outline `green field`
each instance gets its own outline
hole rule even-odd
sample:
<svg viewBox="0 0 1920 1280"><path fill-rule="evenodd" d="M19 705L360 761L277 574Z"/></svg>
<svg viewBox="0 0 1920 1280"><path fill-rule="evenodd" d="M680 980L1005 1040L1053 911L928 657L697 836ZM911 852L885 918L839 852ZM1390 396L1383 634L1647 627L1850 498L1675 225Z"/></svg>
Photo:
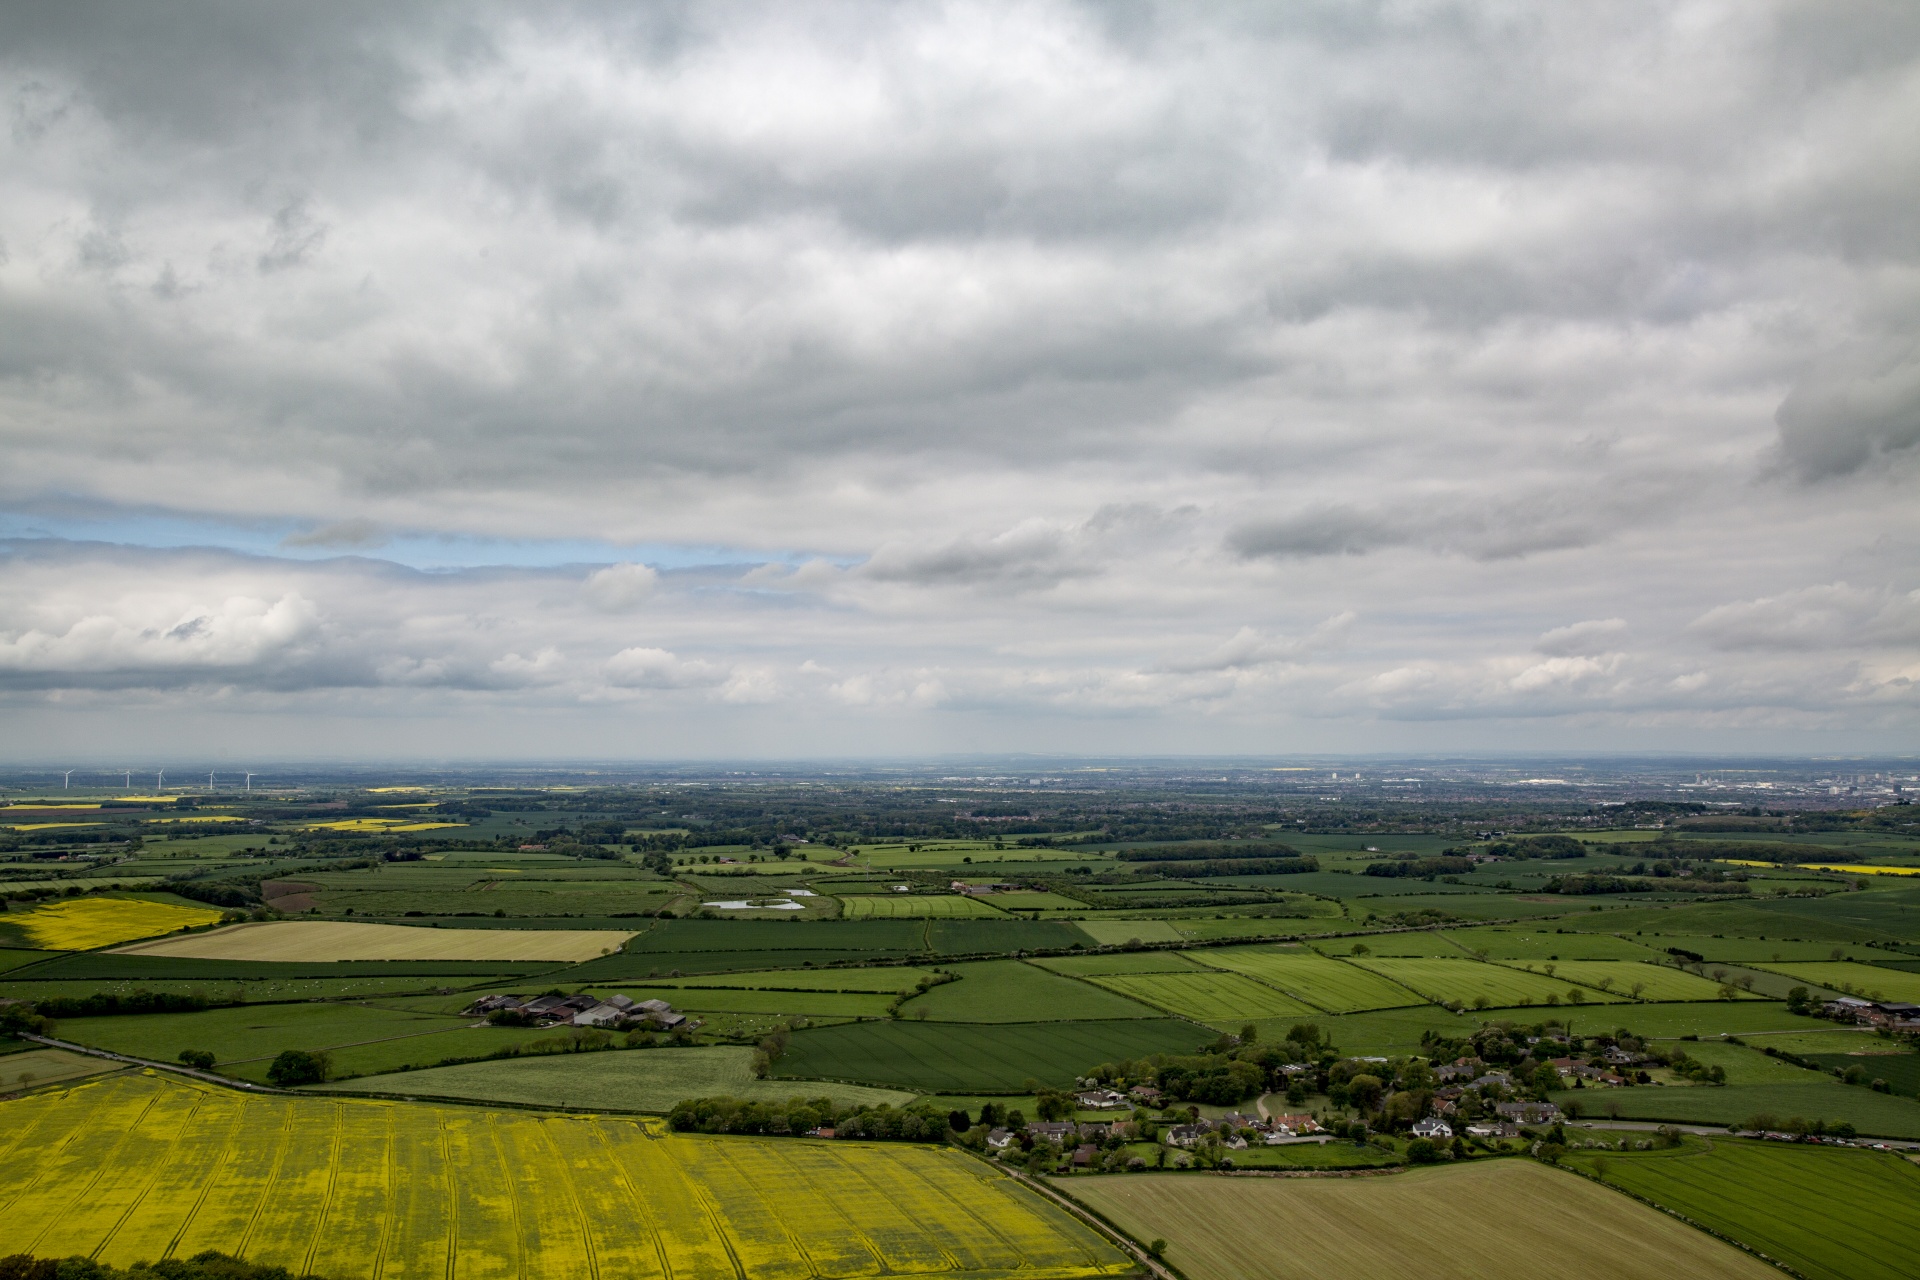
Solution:
<svg viewBox="0 0 1920 1280"><path fill-rule="evenodd" d="M1788 1012L1782 1004L1763 1001L1711 1002L1642 1004L1625 1007L1610 1006L1580 1015L1568 1015L1563 1008L1561 1016L1572 1016L1584 1025L1625 1026L1638 1035L1657 1037L1741 1035L1814 1029L1833 1024Z"/></svg>
<svg viewBox="0 0 1920 1280"><path fill-rule="evenodd" d="M1046 957L1037 959L1032 962L1057 973L1073 976L1096 976L1114 974L1204 972L1206 967L1189 958L1186 953L1168 950L1103 953L1082 956Z"/></svg>
<svg viewBox="0 0 1920 1280"><path fill-rule="evenodd" d="M1214 1038L1213 1031L1174 1019L1127 1020L981 1026L900 1021L858 1023L797 1032L775 1070L779 1077L840 1079L922 1091L983 1094L1023 1092L1028 1079L1060 1087L1099 1063L1150 1054L1191 1052Z"/></svg>
<svg viewBox="0 0 1920 1280"><path fill-rule="evenodd" d="M833 991L785 991L754 988L705 988L659 987L617 986L596 988L596 993L617 991L637 1001L660 998L682 1011L805 1015L811 1017L885 1018L894 996L883 993L857 993Z"/></svg>
<svg viewBox="0 0 1920 1280"><path fill-rule="evenodd" d="M1774 961L1804 962L1828 960L1836 944L1828 941L1809 942L1793 941L1777 938L1707 937L1667 933L1657 935L1650 933L1639 939L1664 954L1669 946L1703 955L1709 963L1759 964ZM1841 948L1847 958L1858 959L1877 953L1863 946L1843 944Z"/></svg>
<svg viewBox="0 0 1920 1280"><path fill-rule="evenodd" d="M934 976L932 969L907 966L884 966L867 968L842 968L822 970L790 969L711 974L691 978L669 979L651 984L667 988L753 988L771 990L898 993L911 991L922 978Z"/></svg>
<svg viewBox="0 0 1920 1280"><path fill-rule="evenodd" d="M1716 1138L1675 1150L1598 1156L1582 1152L1568 1155L1568 1163L1746 1244L1813 1280L1904 1280L1915 1272L1912 1233L1914 1206L1920 1203L1920 1167L1889 1154Z"/></svg>
<svg viewBox="0 0 1920 1280"><path fill-rule="evenodd" d="M1676 1002L1720 999L1720 983L1663 965L1619 960L1562 960L1531 963L1536 972L1543 972L1546 965L1554 966L1554 980L1575 982L1619 996L1648 1001ZM1509 962L1514 966L1524 962Z"/></svg>
<svg viewBox="0 0 1920 1280"><path fill-rule="evenodd" d="M1654 1088L1650 1087L1565 1091L1552 1096L1563 1107L1574 1101L1586 1116L1683 1123L1741 1126L1756 1115L1769 1114L1784 1122L1794 1117L1827 1122L1850 1121L1864 1135L1920 1140L1920 1102L1845 1085L1829 1078L1805 1083L1764 1084Z"/></svg>
<svg viewBox="0 0 1920 1280"><path fill-rule="evenodd" d="M1466 953L1482 953L1494 960L1657 960L1665 957L1653 939L1620 938L1604 933L1563 932L1528 926L1508 926L1450 930L1444 935ZM1395 955L1401 953L1377 946L1376 954Z"/></svg>
<svg viewBox="0 0 1920 1280"><path fill-rule="evenodd" d="M190 1013L115 1016L62 1020L58 1025L57 1038L152 1059L172 1062L184 1048L214 1052L221 1073L264 1083L268 1064L282 1049L330 1050L337 1075L376 1073L411 1065L436 1065L442 1058L479 1056L541 1033L522 1030L471 1027L473 1020L413 1010L388 1009L352 1004L293 1004L226 1008Z"/></svg>
<svg viewBox="0 0 1920 1280"><path fill-rule="evenodd" d="M844 916L851 920L880 919L956 919L998 917L1004 914L980 899L961 895L943 895L873 894L847 896L840 899Z"/></svg>
<svg viewBox="0 0 1920 1280"><path fill-rule="evenodd" d="M1816 962L1812 963L1768 963L1764 967L1802 982L1841 991L1850 991L1869 994L1874 998L1920 1003L1920 974L1868 965L1844 962Z"/></svg>
<svg viewBox="0 0 1920 1280"><path fill-rule="evenodd" d="M757 1079L751 1073L752 1050L741 1045L571 1054L481 1062L366 1078L322 1087L329 1092L363 1092L566 1107L664 1113L682 1099L722 1095L761 1100L784 1100L799 1093L809 1097L827 1096L845 1105L901 1104L912 1099L911 1093L848 1084Z"/></svg>
<svg viewBox="0 0 1920 1280"><path fill-rule="evenodd" d="M1241 973L1274 987L1315 1008L1334 1013L1407 1006L1422 1002L1421 994L1350 962L1328 958L1305 948L1258 946L1205 949L1194 953L1194 958L1214 967Z"/></svg>
<svg viewBox="0 0 1920 1280"><path fill-rule="evenodd" d="M1812 1053L1804 1055L1825 1071L1845 1071L1854 1067L1860 1068L1869 1082L1875 1079L1884 1079L1895 1093L1910 1097L1920 1094L1920 1053L1876 1054L1859 1055L1843 1053Z"/></svg>
<svg viewBox="0 0 1920 1280"><path fill-rule="evenodd" d="M1154 943L1181 942L1186 937L1168 921L1159 919L1087 919L1076 923L1099 946L1124 946L1131 942Z"/></svg>
<svg viewBox="0 0 1920 1280"><path fill-rule="evenodd" d="M1056 893L1040 891L1013 891L994 894L987 900L996 908L1007 911L1043 910L1054 911L1089 911L1086 903Z"/></svg>
<svg viewBox="0 0 1920 1280"><path fill-rule="evenodd" d="M1201 972L1113 974L1087 979L1104 987L1173 1014L1234 1030L1250 1020L1312 1014L1315 1009L1251 978L1233 972Z"/></svg>
<svg viewBox="0 0 1920 1280"><path fill-rule="evenodd" d="M1353 962L1438 1002L1457 1001L1472 1005L1484 999L1493 1008L1585 1002L1606 1002L1616 997L1498 964L1462 959L1377 959L1366 957Z"/></svg>
<svg viewBox="0 0 1920 1280"><path fill-rule="evenodd" d="M37 950L17 949L0 949L0 974L20 967L51 959L64 953Z"/></svg>
<svg viewBox="0 0 1920 1280"><path fill-rule="evenodd" d="M939 985L902 1005L902 1018L974 1023L1018 1023L1159 1017L1157 1010L1087 982L1065 977L1015 959L952 964L946 968L960 980Z"/></svg>
<svg viewBox="0 0 1920 1280"><path fill-rule="evenodd" d="M1483 1280L1498 1276L1603 1276L1610 1280L1764 1280L1779 1274L1758 1260L1625 1196L1532 1160L1491 1160L1374 1177L1283 1180L1176 1175L1065 1179L1060 1188L1087 1202L1138 1240L1166 1239L1168 1261L1190 1280L1355 1280Z"/></svg>

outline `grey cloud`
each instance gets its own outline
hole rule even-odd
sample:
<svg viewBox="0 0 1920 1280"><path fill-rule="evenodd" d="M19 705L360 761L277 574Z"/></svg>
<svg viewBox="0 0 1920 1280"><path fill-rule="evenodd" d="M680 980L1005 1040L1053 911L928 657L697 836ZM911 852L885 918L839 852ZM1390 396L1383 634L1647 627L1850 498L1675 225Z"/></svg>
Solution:
<svg viewBox="0 0 1920 1280"><path fill-rule="evenodd" d="M1920 645L1920 592L1898 593L1885 589L1859 588L1840 582L1753 600L1724 604L1709 610L1690 623L1688 630L1718 649L1796 651Z"/></svg>
<svg viewBox="0 0 1920 1280"><path fill-rule="evenodd" d="M1878 456L1914 447L1920 440L1920 346L1909 340L1888 340L1858 345L1826 360L1796 385L1776 412L1782 448L1791 465L1805 478L1818 479L1857 471Z"/></svg>
<svg viewBox="0 0 1920 1280"><path fill-rule="evenodd" d="M1542 634L1535 645L1536 651L1551 656L1591 656L1617 650L1627 634L1628 626L1624 619L1611 618L1578 622L1550 630Z"/></svg>
<svg viewBox="0 0 1920 1280"><path fill-rule="evenodd" d="M1395 510L1368 511L1350 506L1324 507L1276 520L1248 522L1232 529L1227 536L1228 550L1243 558L1290 559L1364 555L1385 549L1418 544L1434 552L1463 555L1482 560L1512 559L1549 551L1584 547L1602 539L1618 522L1618 515L1604 510L1606 504L1585 502L1570 495L1566 501L1509 500L1477 506L1416 499Z"/></svg>
<svg viewBox="0 0 1920 1280"><path fill-rule="evenodd" d="M1294 637L1271 637L1252 627L1243 627L1219 647L1197 658L1161 664L1155 671L1177 674L1231 671L1280 663L1297 662L1340 643L1358 617L1351 611L1344 611L1323 621L1305 635Z"/></svg>

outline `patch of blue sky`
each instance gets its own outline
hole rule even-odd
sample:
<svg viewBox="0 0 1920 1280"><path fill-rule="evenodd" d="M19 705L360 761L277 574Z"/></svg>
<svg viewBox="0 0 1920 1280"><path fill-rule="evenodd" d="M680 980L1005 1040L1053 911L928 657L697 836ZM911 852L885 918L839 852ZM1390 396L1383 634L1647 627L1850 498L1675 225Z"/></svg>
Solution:
<svg viewBox="0 0 1920 1280"><path fill-rule="evenodd" d="M317 561L351 555L380 560L423 571L445 571L491 567L543 568L635 562L666 570L724 565L797 564L817 558L852 564L847 558L791 549L769 549L662 543L621 544L586 538L510 538L386 529L365 525L336 533L304 522L227 520L172 512L91 506L59 510L0 510L0 539L90 542L159 549L209 548L292 560Z"/></svg>

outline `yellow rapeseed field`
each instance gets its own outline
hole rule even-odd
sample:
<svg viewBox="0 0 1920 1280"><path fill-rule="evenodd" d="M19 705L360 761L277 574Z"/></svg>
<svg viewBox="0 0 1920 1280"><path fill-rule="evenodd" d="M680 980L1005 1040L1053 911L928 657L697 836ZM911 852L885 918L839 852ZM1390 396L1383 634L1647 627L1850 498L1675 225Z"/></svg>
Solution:
<svg viewBox="0 0 1920 1280"><path fill-rule="evenodd" d="M126 953L243 961L313 962L343 960L545 960L579 963L619 949L634 932L606 930L526 930L450 929L332 921L280 921L237 925L206 933L157 940L120 949Z"/></svg>
<svg viewBox="0 0 1920 1280"><path fill-rule="evenodd" d="M4 917L6 925L19 932L32 947L55 950L86 950L171 932L184 927L216 923L223 913L213 908L180 906L142 900L91 897L45 904L25 913L10 914Z"/></svg>
<svg viewBox="0 0 1920 1280"><path fill-rule="evenodd" d="M133 1074L0 1104L0 1208L9 1248L47 1256L90 1255L116 1266L212 1249L339 1280L706 1280L772 1280L938 1274L1031 1280L1119 1275L1132 1270L1124 1256L1090 1229L993 1169L954 1150L912 1145L668 1135L657 1121L548 1116L396 1103L251 1096L215 1087Z"/></svg>
<svg viewBox="0 0 1920 1280"><path fill-rule="evenodd" d="M378 832L382 833L413 832L458 827L466 825L461 823L416 821L409 818L362 817L304 824L307 828L356 832Z"/></svg>

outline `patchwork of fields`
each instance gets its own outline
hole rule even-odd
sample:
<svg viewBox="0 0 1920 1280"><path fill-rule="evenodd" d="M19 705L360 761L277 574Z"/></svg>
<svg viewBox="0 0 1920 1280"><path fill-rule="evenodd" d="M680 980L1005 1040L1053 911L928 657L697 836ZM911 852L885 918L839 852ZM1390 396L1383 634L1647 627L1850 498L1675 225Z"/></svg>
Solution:
<svg viewBox="0 0 1920 1280"><path fill-rule="evenodd" d="M338 1280L424 1277L557 1280L656 1276L825 1277L941 1274L1045 1280L1123 1274L1130 1262L1095 1232L1018 1184L957 1152L917 1146L665 1136L653 1123L355 1101L250 1097L215 1088L127 1076L0 1106L0 1203L7 1204L9 1245L44 1256L89 1255L117 1265L213 1249Z"/></svg>
<svg viewBox="0 0 1920 1280"><path fill-rule="evenodd" d="M235 925L215 931L119 948L122 954L281 962L404 960L546 960L577 963L616 951L634 934L630 931L564 930L449 929L331 921L280 921Z"/></svg>
<svg viewBox="0 0 1920 1280"><path fill-rule="evenodd" d="M1115 974L1087 978L1090 982L1174 1014L1223 1027L1257 1019L1315 1012L1310 1006L1240 974L1216 971Z"/></svg>
<svg viewBox="0 0 1920 1280"><path fill-rule="evenodd" d="M959 895L921 895L861 894L841 898L843 916L849 919L957 919L1003 917L1004 913L976 898Z"/></svg>
<svg viewBox="0 0 1920 1280"><path fill-rule="evenodd" d="M1329 958L1303 948L1257 947L1217 948L1194 952L1194 956L1206 964L1250 976L1320 1010L1338 1013L1405 1006L1423 1002L1420 993L1355 964Z"/></svg>
<svg viewBox="0 0 1920 1280"><path fill-rule="evenodd" d="M866 1022L797 1032L775 1071L779 1077L801 1080L812 1078L855 1080L930 1092L969 1094L1016 1093L1026 1089L1028 1080L1061 1087L1096 1064L1155 1053L1189 1053L1215 1038L1215 1033L1189 1022L1170 1019L1126 1020L987 1025L921 1023L908 1021Z"/></svg>
<svg viewBox="0 0 1920 1280"><path fill-rule="evenodd" d="M1463 959L1381 959L1359 958L1353 962L1435 1002L1459 1001L1465 1004L1499 1008L1547 1004L1613 1001L1619 997L1499 964Z"/></svg>
<svg viewBox="0 0 1920 1280"><path fill-rule="evenodd" d="M1577 983L1614 995L1650 1001L1672 1002L1721 999L1721 985L1707 978L1656 964L1607 960L1563 961L1553 963L1553 979Z"/></svg>

